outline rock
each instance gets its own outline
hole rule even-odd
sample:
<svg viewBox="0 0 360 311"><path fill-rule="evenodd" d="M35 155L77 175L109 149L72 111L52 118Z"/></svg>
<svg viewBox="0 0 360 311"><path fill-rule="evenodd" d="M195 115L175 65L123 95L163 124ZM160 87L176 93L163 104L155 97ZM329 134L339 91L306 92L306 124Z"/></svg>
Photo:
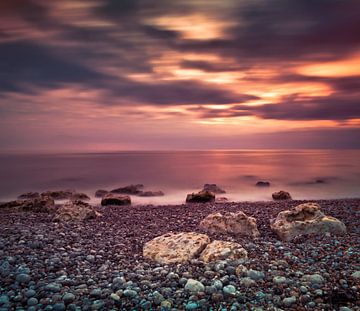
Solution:
<svg viewBox="0 0 360 311"><path fill-rule="evenodd" d="M236 292L236 288L232 285L228 285L224 287L223 290L224 294L230 296L234 296Z"/></svg>
<svg viewBox="0 0 360 311"><path fill-rule="evenodd" d="M76 193L78 192L72 194L74 195L71 196L71 200L90 200L90 197L84 193Z"/></svg>
<svg viewBox="0 0 360 311"><path fill-rule="evenodd" d="M240 283L245 286L248 287L255 285L257 283L254 280L249 277L244 277L240 279Z"/></svg>
<svg viewBox="0 0 360 311"><path fill-rule="evenodd" d="M96 218L101 215L90 204L79 201L74 201L72 202L68 202L58 208L55 213L53 220L54 222L83 221Z"/></svg>
<svg viewBox="0 0 360 311"><path fill-rule="evenodd" d="M142 192L141 189L145 186L141 184L136 184L134 185L133 184L123 187L114 189L109 192L119 194L125 194L136 195Z"/></svg>
<svg viewBox="0 0 360 311"><path fill-rule="evenodd" d="M102 206L114 205L121 206L125 205L129 205L131 204L131 200L129 196L120 195L112 194L114 193L109 193L103 197L101 203Z"/></svg>
<svg viewBox="0 0 360 311"><path fill-rule="evenodd" d="M41 196L44 197L49 197L55 200L62 200L71 199L73 195L76 192L73 190L57 190L53 191L48 191L41 193Z"/></svg>
<svg viewBox="0 0 360 311"><path fill-rule="evenodd" d="M288 281L286 277L282 276L276 276L273 278L273 282L278 285L280 284L284 284L288 283Z"/></svg>
<svg viewBox="0 0 360 311"><path fill-rule="evenodd" d="M133 298L137 296L138 295L136 291L131 289L127 289L123 291L125 292L123 293L125 297Z"/></svg>
<svg viewBox="0 0 360 311"><path fill-rule="evenodd" d="M205 288L205 287L202 283L198 281L193 279L189 279L185 285L185 290L189 291L190 293L195 294L199 292L204 292Z"/></svg>
<svg viewBox="0 0 360 311"><path fill-rule="evenodd" d="M240 211L236 213L227 213L223 214L219 213L214 213L209 215L204 219L200 222L200 227L205 230L212 233L224 233L238 235L243 235L247 236L256 237L260 236L257 226L256 219L252 217L249 217L244 213Z"/></svg>
<svg viewBox="0 0 360 311"><path fill-rule="evenodd" d="M308 275L309 274L302 276L302 281L309 282L312 284L321 284L325 282L324 278L319 274L314 274Z"/></svg>
<svg viewBox="0 0 360 311"><path fill-rule="evenodd" d="M237 243L217 240L215 240L206 246L206 247L200 255L199 259L205 262L210 262L220 260L235 260L240 259L247 258L247 253L245 249L241 245Z"/></svg>
<svg viewBox="0 0 360 311"><path fill-rule="evenodd" d="M351 277L355 279L360 279L360 271L355 271L355 272L351 274Z"/></svg>
<svg viewBox="0 0 360 311"><path fill-rule="evenodd" d="M290 210L280 212L277 216L276 219L271 221L271 228L278 236L281 240L290 241L296 237L308 234L323 235L326 233L338 234L342 234L346 232L346 226L340 221L333 217L324 215L319 205L315 203L304 203Z"/></svg>
<svg viewBox="0 0 360 311"><path fill-rule="evenodd" d="M53 211L55 203L54 200L48 197L44 197L40 198L21 200L17 200L8 202L0 205L0 208L14 208L19 211L25 211L44 213L49 213Z"/></svg>
<svg viewBox="0 0 360 311"><path fill-rule="evenodd" d="M18 195L18 199L36 199L40 198L40 193L36 192L28 192L23 194L22 193L19 197Z"/></svg>
<svg viewBox="0 0 360 311"><path fill-rule="evenodd" d="M95 193L95 197L100 198L102 198L109 193L109 191L100 189L101 190L97 190Z"/></svg>
<svg viewBox="0 0 360 311"><path fill-rule="evenodd" d="M295 296L291 296L291 297L284 298L283 301L284 306L289 307L293 304L296 303L296 298Z"/></svg>
<svg viewBox="0 0 360 311"><path fill-rule="evenodd" d="M112 293L110 296L110 298L116 302L120 302L121 299L120 296L115 293Z"/></svg>
<svg viewBox="0 0 360 311"><path fill-rule="evenodd" d="M215 194L209 191L204 191L204 190L197 193L188 194L186 198L186 202L189 203L201 203L214 202L215 200Z"/></svg>
<svg viewBox="0 0 360 311"><path fill-rule="evenodd" d="M251 269L247 271L247 276L253 280L257 281L258 280L264 279L265 278L265 274L261 271Z"/></svg>
<svg viewBox="0 0 360 311"><path fill-rule="evenodd" d="M268 187L270 186L270 182L266 181L258 181L256 184L257 187Z"/></svg>
<svg viewBox="0 0 360 311"><path fill-rule="evenodd" d="M276 200L291 200L292 198L289 192L283 191L281 189L281 191L273 193L272 196L273 199Z"/></svg>
<svg viewBox="0 0 360 311"><path fill-rule="evenodd" d="M164 196L164 193L161 191L141 191L138 195L142 197L147 197L160 196Z"/></svg>
<svg viewBox="0 0 360 311"><path fill-rule="evenodd" d="M66 293L64 294L62 299L65 304L69 304L73 302L75 299L75 295L71 293Z"/></svg>
<svg viewBox="0 0 360 311"><path fill-rule="evenodd" d="M203 187L203 191L207 191L211 192L215 194L221 194L226 193L226 191L222 189L215 184L205 184Z"/></svg>
<svg viewBox="0 0 360 311"><path fill-rule="evenodd" d="M22 273L18 274L16 277L16 281L19 283L25 284L30 282L31 278L28 274Z"/></svg>
<svg viewBox="0 0 360 311"><path fill-rule="evenodd" d="M27 301L27 305L30 306L34 306L38 304L38 299L37 299L33 297L29 298Z"/></svg>
<svg viewBox="0 0 360 311"><path fill-rule="evenodd" d="M144 244L143 253L144 257L164 264L171 263L185 262L198 256L210 242L210 238L206 235L193 232L184 232L180 233L168 233L164 235L158 237Z"/></svg>

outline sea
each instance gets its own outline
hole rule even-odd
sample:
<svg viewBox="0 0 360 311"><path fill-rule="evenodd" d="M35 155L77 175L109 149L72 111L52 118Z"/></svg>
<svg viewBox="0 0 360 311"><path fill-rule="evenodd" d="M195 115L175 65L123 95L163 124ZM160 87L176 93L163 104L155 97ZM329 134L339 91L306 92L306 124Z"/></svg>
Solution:
<svg viewBox="0 0 360 311"><path fill-rule="evenodd" d="M18 153L14 154L4 153L0 154L0 201L12 200L24 192L71 189L88 194L93 204L99 203L100 199L94 197L95 191L99 189L110 190L131 184L144 184L144 190L162 191L166 194L161 197L142 197L132 196L133 204L183 204L187 194L201 190L205 183L215 183L226 191L225 197L232 201L264 201L271 200L271 193L281 190L289 191L294 199L335 199L360 197L360 150L208 150L206 151L131 151L113 152L40 154ZM270 187L256 187L258 181L270 181Z"/></svg>

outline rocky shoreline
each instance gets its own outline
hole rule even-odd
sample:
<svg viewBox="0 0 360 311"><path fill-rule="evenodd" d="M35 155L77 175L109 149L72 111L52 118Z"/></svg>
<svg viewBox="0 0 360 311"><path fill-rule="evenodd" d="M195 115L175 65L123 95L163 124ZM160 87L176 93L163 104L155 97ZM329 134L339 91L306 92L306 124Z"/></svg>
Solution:
<svg viewBox="0 0 360 311"><path fill-rule="evenodd" d="M316 201L327 215L340 219L347 226L347 234L337 236L303 236L291 242L280 242L271 229L269 220L275 218L278 213L305 202L292 200L272 202L208 203L196 203L172 206L115 206L95 207L103 216L82 222L53 222L50 214L18 211L8 208L0 209L0 310L194 310L360 310L360 199ZM260 234L259 238L234 236L217 233L206 233L212 238L241 244L248 253L248 259L239 261L223 261L206 264L196 259L184 264L161 264L145 259L142 252L144 244L157 236L170 232L192 232L205 233L198 224L210 213L225 211L236 212L241 211L256 219ZM188 287L189 279L200 283L190 283L200 289L195 291Z"/></svg>

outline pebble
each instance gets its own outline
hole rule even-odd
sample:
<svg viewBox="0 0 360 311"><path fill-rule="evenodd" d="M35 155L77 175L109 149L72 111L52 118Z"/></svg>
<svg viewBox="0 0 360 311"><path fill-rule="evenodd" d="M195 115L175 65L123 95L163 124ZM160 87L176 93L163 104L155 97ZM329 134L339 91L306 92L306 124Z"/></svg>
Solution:
<svg viewBox="0 0 360 311"><path fill-rule="evenodd" d="M258 281L256 280L261 280L265 278L265 274L261 271L253 270L251 269L247 271L247 276L253 280Z"/></svg>
<svg viewBox="0 0 360 311"><path fill-rule="evenodd" d="M186 290L192 293L204 292L205 288L205 287L202 283L198 281L193 279L189 279L185 285L185 290Z"/></svg>
<svg viewBox="0 0 360 311"><path fill-rule="evenodd" d="M75 295L71 293L66 293L64 294L62 299L65 304L71 304L75 299Z"/></svg>
<svg viewBox="0 0 360 311"><path fill-rule="evenodd" d="M30 306L34 306L38 304L38 299L33 297L29 298L27 301L27 305Z"/></svg>
<svg viewBox="0 0 360 311"><path fill-rule="evenodd" d="M291 297L284 298L283 300L283 304L288 307L289 307L296 302L296 298L295 296L291 296Z"/></svg>
<svg viewBox="0 0 360 311"><path fill-rule="evenodd" d="M230 296L234 296L236 292L236 290L235 286L231 285L228 285L224 287L223 290L224 294Z"/></svg>
<svg viewBox="0 0 360 311"><path fill-rule="evenodd" d="M22 273L21 273L17 275L16 280L16 281L20 283L25 284L30 282L31 278L28 274Z"/></svg>
<svg viewBox="0 0 360 311"><path fill-rule="evenodd" d="M276 284L281 284L288 283L288 281L286 277L282 276L276 276L273 278L273 282Z"/></svg>
<svg viewBox="0 0 360 311"><path fill-rule="evenodd" d="M137 296L138 295L136 291L134 291L136 290L126 289L123 293L125 297L133 298Z"/></svg>

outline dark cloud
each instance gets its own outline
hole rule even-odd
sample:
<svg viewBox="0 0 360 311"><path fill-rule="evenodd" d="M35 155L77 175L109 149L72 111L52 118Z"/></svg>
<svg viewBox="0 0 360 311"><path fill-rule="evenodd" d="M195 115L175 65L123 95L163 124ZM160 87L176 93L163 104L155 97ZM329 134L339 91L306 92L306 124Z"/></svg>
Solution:
<svg viewBox="0 0 360 311"><path fill-rule="evenodd" d="M241 105L236 105L229 109L211 109L202 107L192 110L200 113L202 118L227 118L243 116L255 116L264 119L307 121L314 120L334 120L339 121L360 118L360 101L358 98L344 94L336 94L331 96L306 99L299 98L295 95L284 98L282 102L274 104L268 104L255 106Z"/></svg>

